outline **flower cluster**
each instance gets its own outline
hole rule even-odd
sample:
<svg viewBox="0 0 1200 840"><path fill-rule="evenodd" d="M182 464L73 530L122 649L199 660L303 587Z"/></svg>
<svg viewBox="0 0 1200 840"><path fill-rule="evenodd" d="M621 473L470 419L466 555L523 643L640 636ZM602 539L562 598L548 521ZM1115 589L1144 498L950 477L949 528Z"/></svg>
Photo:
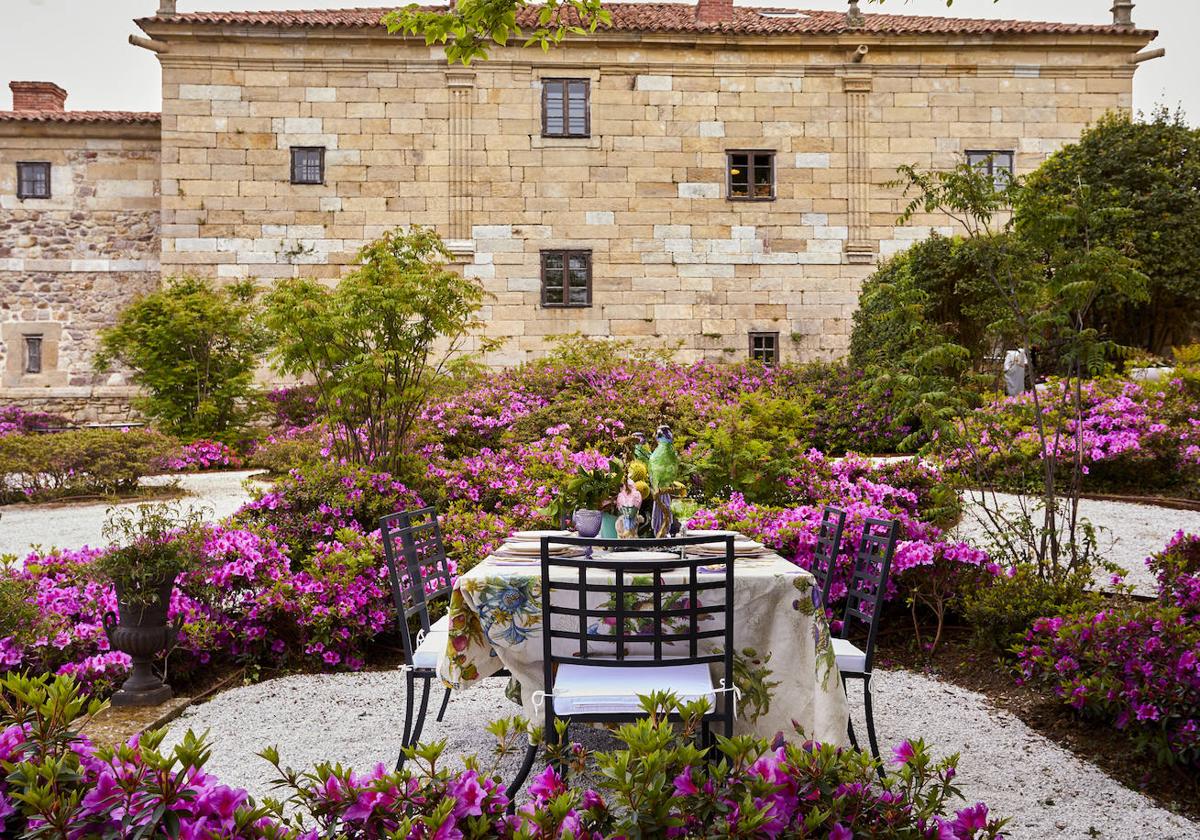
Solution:
<svg viewBox="0 0 1200 840"><path fill-rule="evenodd" d="M27 434L41 431L51 428L63 428L72 425L67 419L58 415L42 412L30 412L15 404L0 406L0 438L13 434Z"/></svg>
<svg viewBox="0 0 1200 840"><path fill-rule="evenodd" d="M1103 720L1128 733L1140 749L1152 753L1158 762L1200 768L1200 537L1178 533L1163 551L1146 561L1159 577L1159 600L1155 603L1118 606L1091 614L1039 619L1027 635L1019 654L1023 679L1047 683L1064 702L1087 717Z"/></svg>
<svg viewBox="0 0 1200 840"><path fill-rule="evenodd" d="M221 442L209 440L198 440L184 445L161 460L161 467L166 470L176 472L185 472L224 469L235 469L242 465L241 459L232 448Z"/></svg>

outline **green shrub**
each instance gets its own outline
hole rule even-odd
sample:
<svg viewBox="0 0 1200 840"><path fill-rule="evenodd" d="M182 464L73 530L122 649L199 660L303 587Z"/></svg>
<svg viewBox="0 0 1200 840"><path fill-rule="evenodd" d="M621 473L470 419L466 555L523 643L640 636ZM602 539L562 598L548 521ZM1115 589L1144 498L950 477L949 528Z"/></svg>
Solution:
<svg viewBox="0 0 1200 840"><path fill-rule="evenodd" d="M168 281L163 288L138 298L121 313L115 325L101 332L101 348L94 361L97 369L104 372L118 363L132 370L132 379L144 391L137 401L138 408L166 431L186 441L208 438L232 444L261 409L261 400L254 382L254 374L265 345L264 332L256 325L255 286L250 282L238 283L216 290L207 280L185 277Z"/></svg>
<svg viewBox="0 0 1200 840"><path fill-rule="evenodd" d="M1005 655L1022 642L1026 632L1037 618L1071 614L1100 609L1102 595L1086 590L1092 581L1091 571L1077 571L1057 581L1043 579L1032 564L1020 564L1008 573L991 578L988 585L968 591L964 596L963 612L977 642Z"/></svg>
<svg viewBox="0 0 1200 840"><path fill-rule="evenodd" d="M249 466L265 470L274 476L283 475L293 469L306 467L326 459L322 454L322 434L318 429L284 436L273 436L261 442L248 457L247 462Z"/></svg>
<svg viewBox="0 0 1200 840"><path fill-rule="evenodd" d="M136 491L140 478L156 472L156 463L171 451L171 441L160 434L147 430L84 429L51 434L10 435L0 439L0 499L7 501L27 500L35 501L72 496L112 496Z"/></svg>
<svg viewBox="0 0 1200 840"><path fill-rule="evenodd" d="M18 645L27 644L37 638L41 621L40 612L32 600L35 593L35 585L31 579L0 574L0 639L12 638ZM0 569L5 558L0 557Z"/></svg>

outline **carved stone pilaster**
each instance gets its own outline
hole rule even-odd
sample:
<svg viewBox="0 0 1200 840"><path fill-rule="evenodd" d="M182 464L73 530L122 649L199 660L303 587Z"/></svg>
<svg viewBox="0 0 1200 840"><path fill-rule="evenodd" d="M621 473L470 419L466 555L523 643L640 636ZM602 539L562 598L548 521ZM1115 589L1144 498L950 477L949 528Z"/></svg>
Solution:
<svg viewBox="0 0 1200 840"><path fill-rule="evenodd" d="M869 211L870 191L868 96L872 88L872 79L864 74L844 77L844 88L847 99L847 171L848 235L845 249L850 263L869 263L873 261L875 248L870 238L870 215Z"/></svg>
<svg viewBox="0 0 1200 840"><path fill-rule="evenodd" d="M472 180L470 170L470 160L472 148L471 109L475 87L475 73L458 71L446 73L446 82L449 92L449 148L448 195L449 199L448 238L452 243L459 243L471 239Z"/></svg>

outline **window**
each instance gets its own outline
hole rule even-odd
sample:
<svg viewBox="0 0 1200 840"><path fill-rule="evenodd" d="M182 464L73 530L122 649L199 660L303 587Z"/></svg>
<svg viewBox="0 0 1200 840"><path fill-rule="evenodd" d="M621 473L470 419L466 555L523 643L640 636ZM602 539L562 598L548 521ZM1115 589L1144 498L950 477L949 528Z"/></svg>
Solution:
<svg viewBox="0 0 1200 840"><path fill-rule="evenodd" d="M549 137L590 137L590 117L589 94L590 83L588 79L544 79L542 90L542 135Z"/></svg>
<svg viewBox="0 0 1200 840"><path fill-rule="evenodd" d="M991 177L997 190L1005 189L1011 181L1014 171L1014 152L1010 150L977 150L965 152L968 164Z"/></svg>
<svg viewBox="0 0 1200 840"><path fill-rule="evenodd" d="M556 250L541 252L542 305L546 307L587 307L591 305L592 265L590 251L572 250Z"/></svg>
<svg viewBox="0 0 1200 840"><path fill-rule="evenodd" d="M761 362L766 365L770 366L778 364L779 360L778 332L751 332L749 336L749 354L751 360Z"/></svg>
<svg viewBox="0 0 1200 840"><path fill-rule="evenodd" d="M38 374L42 372L42 335L25 335L24 340L25 356L24 373L29 374Z"/></svg>
<svg viewBox="0 0 1200 840"><path fill-rule="evenodd" d="M42 199L51 197L51 187L50 176L51 165L47 162L19 162L17 166L17 178L18 184L17 195L19 199Z"/></svg>
<svg viewBox="0 0 1200 840"><path fill-rule="evenodd" d="M308 184L319 185L324 183L325 147L291 147L291 184Z"/></svg>
<svg viewBox="0 0 1200 840"><path fill-rule="evenodd" d="M775 199L775 178L774 163L775 153L771 151L729 151L727 155L727 197L731 200L755 200L766 201Z"/></svg>

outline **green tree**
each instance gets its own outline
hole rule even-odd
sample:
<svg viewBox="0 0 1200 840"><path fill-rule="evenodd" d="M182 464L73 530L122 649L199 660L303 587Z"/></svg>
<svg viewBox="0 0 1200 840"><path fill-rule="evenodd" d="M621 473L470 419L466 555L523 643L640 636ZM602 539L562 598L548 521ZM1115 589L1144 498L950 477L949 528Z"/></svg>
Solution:
<svg viewBox="0 0 1200 840"><path fill-rule="evenodd" d="M1046 206L1068 199L1084 184L1098 203L1126 211L1104 215L1088 233L1094 238L1092 245L1105 245L1132 254L1148 279L1148 299L1143 303L1105 297L1096 302L1092 322L1107 329L1117 341L1161 355L1191 340L1200 324L1200 130L1189 127L1181 116L1160 108L1142 122L1120 113L1108 114L1084 133L1078 143L1068 145L1047 160L1028 180L1028 187L1016 212L1030 230L1046 213ZM1077 249L1085 244L1078 238L1064 244Z"/></svg>
<svg viewBox="0 0 1200 840"><path fill-rule="evenodd" d="M116 362L132 371L132 381L143 389L135 405L163 429L185 440L208 438L232 441L262 409L253 375L265 346L265 334L256 321L255 289L251 282L241 282L216 289L205 279L183 277L169 280L163 288L137 298L119 316L115 325L101 332L100 350L93 363L99 372L109 371Z"/></svg>
<svg viewBox="0 0 1200 840"><path fill-rule="evenodd" d="M603 0L544 0L540 2L525 0L458 0L445 11L431 11L428 6L410 4L385 15L383 21L390 33L414 34L423 37L428 45L445 44L448 62L469 65L474 59L487 59L491 46L505 47L512 39L520 39L523 46L537 46L546 51L559 44L569 35L587 35L611 23L611 14L603 5ZM518 23L518 13L527 8L537 9L536 23L524 30ZM882 4L886 0L867 0L873 4ZM954 0L946 0L946 6L952 6Z"/></svg>
<svg viewBox="0 0 1200 840"><path fill-rule="evenodd" d="M431 393L474 362L464 351L471 333L481 326L479 312L486 295L479 283L446 268L450 255L435 232L415 226L407 232L393 231L363 248L357 256L357 267L332 289L316 280L290 279L280 281L265 298L265 322L274 340L273 361L279 372L308 377L314 382L320 407L329 421L337 453L356 462L398 471L416 418ZM479 351L495 348L495 341L476 339Z"/></svg>

